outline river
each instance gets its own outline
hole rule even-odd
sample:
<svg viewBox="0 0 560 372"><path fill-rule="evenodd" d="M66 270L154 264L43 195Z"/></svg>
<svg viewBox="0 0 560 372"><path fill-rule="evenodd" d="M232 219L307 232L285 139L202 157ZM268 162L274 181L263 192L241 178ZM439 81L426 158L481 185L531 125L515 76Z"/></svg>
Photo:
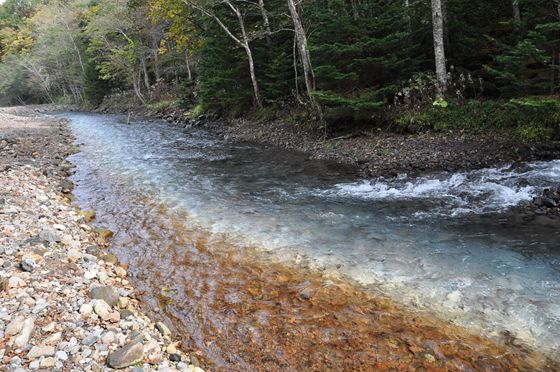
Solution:
<svg viewBox="0 0 560 372"><path fill-rule="evenodd" d="M366 337L354 339L337 333L342 324L324 324L326 318L356 323L357 315L375 298L387 298L424 316L428 313L457 325L469 334L478 334L525 350L536 349L553 356L560 348L560 235L558 220L545 218L528 222L508 212L512 207L528 202L546 186L560 183L560 160L453 174L439 173L419 178L359 179L354 168L310 159L303 154L252 144L232 144L202 130L176 128L160 121L133 120L128 124L126 117L99 114L69 113L61 115L68 119L81 151L69 158L76 166L74 194L81 208L97 210L97 223L114 231L113 252L129 265L136 285L153 294L146 297L155 312L163 312L196 347L204 349L204 357L218 367L242 366L249 369L319 368L338 365L327 360L329 356L338 361L353 357L352 364L367 356L342 350L368 342ZM321 297L330 299L330 309L312 301ZM279 338L267 332L287 333L292 336ZM320 340L325 350L313 350Z"/></svg>

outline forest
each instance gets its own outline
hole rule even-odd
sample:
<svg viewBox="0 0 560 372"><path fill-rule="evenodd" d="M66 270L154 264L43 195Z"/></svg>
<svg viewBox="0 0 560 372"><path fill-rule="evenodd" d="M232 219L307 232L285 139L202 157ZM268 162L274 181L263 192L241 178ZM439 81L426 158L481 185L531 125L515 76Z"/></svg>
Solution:
<svg viewBox="0 0 560 372"><path fill-rule="evenodd" d="M560 107L557 96L560 85L560 0L247 0L6 0L0 7L0 105L36 103L76 104L91 109L117 101L156 109L170 107L188 109L193 116L205 113L228 118L250 115L261 120L270 120L281 115L332 131L374 128L409 133L426 130L483 132L508 128L527 142L557 139L560 135Z"/></svg>

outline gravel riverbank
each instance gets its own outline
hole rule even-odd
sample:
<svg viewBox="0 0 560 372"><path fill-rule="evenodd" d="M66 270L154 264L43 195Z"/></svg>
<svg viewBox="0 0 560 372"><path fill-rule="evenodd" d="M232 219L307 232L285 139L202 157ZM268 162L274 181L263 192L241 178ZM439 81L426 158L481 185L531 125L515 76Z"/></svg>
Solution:
<svg viewBox="0 0 560 372"><path fill-rule="evenodd" d="M522 143L506 133L479 135L463 133L433 133L401 134L386 132L364 132L354 136L345 136L326 140L319 134L294 124L287 124L276 122L264 124L240 119L225 124L219 121L205 124L209 129L235 141L252 141L304 152L316 159L327 159L359 167L361 175L365 177L392 177L405 173L413 176L432 172L443 171L452 172L485 168L526 161L548 160L560 157L560 144L538 144L531 146Z"/></svg>
<svg viewBox="0 0 560 372"><path fill-rule="evenodd" d="M72 167L64 159L75 150L70 134L63 121L43 116L31 108L0 109L0 370L13 371L43 370L48 371L102 371L114 369L141 371L202 371L194 354L187 354L178 349L179 340L164 323L153 321L143 314L137 294L129 282L126 267L119 266L116 257L106 252L109 231L94 228L88 224L94 217L94 213L81 211L70 205L71 184L66 179Z"/></svg>

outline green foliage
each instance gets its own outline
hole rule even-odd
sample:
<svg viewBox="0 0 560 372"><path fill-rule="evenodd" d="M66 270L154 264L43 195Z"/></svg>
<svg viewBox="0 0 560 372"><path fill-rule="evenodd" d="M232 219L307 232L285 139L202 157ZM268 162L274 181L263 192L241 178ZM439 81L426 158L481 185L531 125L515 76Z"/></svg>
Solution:
<svg viewBox="0 0 560 372"><path fill-rule="evenodd" d="M516 133L519 138L524 142L528 143L537 142L548 141L554 138L555 133L554 129L545 127L538 125L540 126L527 126L519 127Z"/></svg>
<svg viewBox="0 0 560 372"><path fill-rule="evenodd" d="M97 67L93 58L89 58L85 66L84 81L84 95L86 102L94 107L96 107L100 105L108 91L110 91L111 85L109 81L101 79L98 72Z"/></svg>
<svg viewBox="0 0 560 372"><path fill-rule="evenodd" d="M206 36L206 41L201 51L201 60L199 64L199 77L198 96L201 104L205 111L210 111L228 116L235 117L250 109L252 105L252 94L246 59L243 53L228 37L212 19L205 19L207 31ZM232 27L236 26L233 22Z"/></svg>
<svg viewBox="0 0 560 372"><path fill-rule="evenodd" d="M173 109L178 107L178 101L172 100L165 100L161 101L148 103L146 104L146 108L155 113L163 113L170 109Z"/></svg>
<svg viewBox="0 0 560 372"><path fill-rule="evenodd" d="M533 142L560 139L560 101L555 97L528 97L520 99L512 99L508 104L508 108L516 113L515 117L518 129L517 134L520 138L527 142Z"/></svg>
<svg viewBox="0 0 560 372"><path fill-rule="evenodd" d="M27 101L32 102L37 102L40 98L40 93L33 89L27 85L27 73L17 56L8 56L4 63L0 64L0 105L16 105Z"/></svg>
<svg viewBox="0 0 560 372"><path fill-rule="evenodd" d="M391 115L392 129L399 132L416 132L420 131L451 132L460 131L470 133L485 133L512 129L521 140L527 142L545 141L560 138L560 101L555 98L547 98L529 97L522 99L514 99L507 101L491 100L470 100L465 103L455 101L450 103L448 107L444 108L438 106L426 107L417 111L399 109Z"/></svg>
<svg viewBox="0 0 560 372"><path fill-rule="evenodd" d="M419 130L479 132L508 129L527 142L559 137L557 99L552 97L560 91L560 24L558 10L552 0L521 1L521 22L514 22L511 12L511 0L447 0L445 44L449 71L448 92L444 98L436 99L430 2L425 0L395 1L304 0L297 5L306 34L313 69L309 95L303 73L303 64L294 39L294 25L285 0L265 0L261 9L257 1L231 0L231 5L240 12L253 58L256 77L264 107L256 109L247 56L238 17L226 3L215 0L6 0L0 7L0 101L4 104L60 100L106 106L111 104L129 107L141 103L154 110L166 110L175 105L191 109L193 116L209 111L229 118L249 114L260 121L291 120L310 125L322 117L330 130L352 131L367 126L380 128L389 125L395 130L412 133ZM289 112L286 119L277 112Z"/></svg>
<svg viewBox="0 0 560 372"><path fill-rule="evenodd" d="M545 41L542 35L534 31L528 33L527 37L521 40L512 47L502 46L503 51L502 54L496 56L493 66L485 65L484 68L486 72L496 79L497 85L504 95L511 96L544 93L550 90L550 68L547 64L549 58L544 50L539 48Z"/></svg>
<svg viewBox="0 0 560 372"><path fill-rule="evenodd" d="M445 99L441 98L438 99L431 104L435 107L439 107L444 109L448 107L449 105L449 104Z"/></svg>
<svg viewBox="0 0 560 372"><path fill-rule="evenodd" d="M188 117L191 118L196 118L200 116L204 111L203 107L199 104L200 105L195 105L188 113Z"/></svg>
<svg viewBox="0 0 560 372"><path fill-rule="evenodd" d="M371 122L396 92L395 83L410 77L417 65L410 57L416 50L412 43L412 35L409 30L402 3L378 1L361 2L354 10L344 1L331 1L326 4L321 1L312 1L305 9L305 17L315 30L310 36L310 48L315 66L315 73L318 91L314 93L314 98L325 108L325 118L330 123L341 124Z"/></svg>

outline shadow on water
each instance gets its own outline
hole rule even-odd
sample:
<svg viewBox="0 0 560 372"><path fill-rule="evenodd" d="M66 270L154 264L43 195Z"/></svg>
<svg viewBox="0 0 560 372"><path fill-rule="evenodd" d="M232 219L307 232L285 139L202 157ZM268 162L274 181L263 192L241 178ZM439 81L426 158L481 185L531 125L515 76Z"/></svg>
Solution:
<svg viewBox="0 0 560 372"><path fill-rule="evenodd" d="M202 132L186 132L157 123L117 124L111 115L67 114L82 151L70 159L77 165L75 197L83 208L97 210L98 222L116 232L111 248L123 262L128 262L134 281L151 309L160 309L183 337L187 348L202 351L205 359L214 367L268 370L337 369L352 370L379 368L471 369L509 370L512 364L522 369L556 370L557 366L532 349L546 343L556 348L560 289L556 258L557 230L548 227L521 229L513 221L501 229L499 219L484 220L492 214L446 217L442 211L466 207L455 190L447 191L453 204L436 197L414 198L413 191L442 192L442 184L463 187L475 198L479 188L489 189L487 178L477 186L462 180L427 180L414 187L356 181L351 170L326 162L310 161L305 156L248 144L228 144ZM511 186L514 195L522 200L530 190ZM448 318L462 327L435 319ZM476 336L483 333L501 344Z"/></svg>

